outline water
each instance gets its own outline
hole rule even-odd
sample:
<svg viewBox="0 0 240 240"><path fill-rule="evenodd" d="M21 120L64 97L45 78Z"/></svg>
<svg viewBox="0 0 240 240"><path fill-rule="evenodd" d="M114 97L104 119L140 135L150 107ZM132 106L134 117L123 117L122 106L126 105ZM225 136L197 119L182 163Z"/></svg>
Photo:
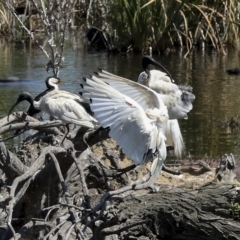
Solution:
<svg viewBox="0 0 240 240"><path fill-rule="evenodd" d="M219 128L219 121L227 121L240 114L240 97L238 91L240 88L240 76L230 76L225 73L226 69L239 66L239 52L235 49L228 49L226 57L212 49L203 50L199 49L195 49L187 60L183 58L184 52L179 51L154 57L156 60L161 62L168 70L178 84L188 84L193 86L193 91L196 96L193 109L189 115L188 120L180 120L180 124L186 147L186 155L190 154L196 158L215 158L225 153L230 153L239 154L239 131L233 131L229 128ZM3 42L0 45L1 50L0 73L0 78L6 78L10 76L20 77L21 81L8 83L0 83L0 117L4 117L16 99L19 93L26 91L30 92L34 96L45 89L44 79L51 74L46 72L44 66L47 62L47 59L41 51L27 44L22 43L16 44L7 44ZM137 80L138 74L142 71L141 62L141 55L114 55L106 53L88 53L81 46L73 45L75 46L66 48L64 66L60 71L60 78L64 81L65 85L60 88L77 94L80 89L79 81L82 77L91 74L99 68L103 69L130 79ZM22 110L27 109L27 103L17 106L17 110ZM14 144L20 140L14 140Z"/></svg>

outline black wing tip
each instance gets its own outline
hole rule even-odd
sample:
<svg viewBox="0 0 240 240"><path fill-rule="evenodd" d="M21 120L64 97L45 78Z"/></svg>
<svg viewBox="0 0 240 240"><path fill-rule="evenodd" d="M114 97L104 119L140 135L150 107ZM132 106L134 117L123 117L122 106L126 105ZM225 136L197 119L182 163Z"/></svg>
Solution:
<svg viewBox="0 0 240 240"><path fill-rule="evenodd" d="M94 72L95 75L99 76L101 75L97 72Z"/></svg>

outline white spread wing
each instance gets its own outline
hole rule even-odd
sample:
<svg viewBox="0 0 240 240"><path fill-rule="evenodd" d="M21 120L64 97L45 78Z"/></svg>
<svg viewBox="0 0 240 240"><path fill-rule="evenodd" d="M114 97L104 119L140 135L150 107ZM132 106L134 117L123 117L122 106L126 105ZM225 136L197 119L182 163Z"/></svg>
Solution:
<svg viewBox="0 0 240 240"><path fill-rule="evenodd" d="M156 125L151 123L142 107L132 99L122 94L96 77L90 79L86 78L84 82L80 85L82 88L81 94L85 97L90 99L90 107L98 121L104 128L109 127L110 131L109 135L122 147L123 152L127 155L137 164L143 164L149 150L156 151L156 148L158 133Z"/></svg>
<svg viewBox="0 0 240 240"><path fill-rule="evenodd" d="M143 109L155 108L159 108L160 109L163 103L162 102L154 91L149 88L131 80L121 77L118 76L103 70L101 70L101 72L96 73L101 80L108 84L121 93L131 98L136 101L139 105L141 105ZM94 75L92 78L94 79Z"/></svg>

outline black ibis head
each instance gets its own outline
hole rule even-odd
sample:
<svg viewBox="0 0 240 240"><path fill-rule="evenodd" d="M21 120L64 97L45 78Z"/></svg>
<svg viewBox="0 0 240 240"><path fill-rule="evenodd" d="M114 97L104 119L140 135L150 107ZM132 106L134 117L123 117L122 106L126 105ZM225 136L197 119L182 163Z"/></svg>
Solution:
<svg viewBox="0 0 240 240"><path fill-rule="evenodd" d="M33 99L30 93L28 92L22 92L24 93L20 93L18 97L16 102L15 103L11 108L8 113L8 122L9 120L9 116L12 112L15 107L21 102L24 101L28 101L32 107L33 105Z"/></svg>
<svg viewBox="0 0 240 240"><path fill-rule="evenodd" d="M164 70L171 80L171 82L175 82L174 81L170 74L165 67L164 67L158 62L150 56L149 55L145 55L144 57L143 55L142 61L142 65L145 72L147 73L149 79L150 77L150 69L148 67L149 65L153 65L158 67Z"/></svg>

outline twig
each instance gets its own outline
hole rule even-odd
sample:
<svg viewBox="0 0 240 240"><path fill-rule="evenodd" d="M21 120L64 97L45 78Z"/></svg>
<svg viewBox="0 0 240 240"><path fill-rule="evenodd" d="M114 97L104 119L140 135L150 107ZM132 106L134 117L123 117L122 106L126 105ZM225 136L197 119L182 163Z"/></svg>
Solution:
<svg viewBox="0 0 240 240"><path fill-rule="evenodd" d="M73 224L72 225L67 232L65 236L65 239L68 240L72 231L76 224L77 223Z"/></svg>
<svg viewBox="0 0 240 240"><path fill-rule="evenodd" d="M57 205L56 205L46 208L42 209L42 211L44 211L50 209L47 214L45 218L45 221L47 221L50 214L53 210L58 209L60 208L60 204Z"/></svg>
<svg viewBox="0 0 240 240"><path fill-rule="evenodd" d="M92 4L93 0L90 0L89 5L87 12L86 20L87 24L87 28L89 29L90 28L89 19L90 14L92 6Z"/></svg>
<svg viewBox="0 0 240 240"><path fill-rule="evenodd" d="M63 178L59 164L55 156L51 151L49 154L51 157L55 165L55 167L57 171L60 181L60 182L62 186L63 193L65 196L67 204L70 204L69 195L66 184L65 183L64 178Z"/></svg>
<svg viewBox="0 0 240 240"><path fill-rule="evenodd" d="M43 240L47 240L50 235L52 234L64 224L68 221L67 220L63 220L63 221L58 224L58 225L51 229L51 231L49 231L49 233L45 236Z"/></svg>
<svg viewBox="0 0 240 240"><path fill-rule="evenodd" d="M86 209L82 207L78 207L78 206L72 204L60 203L60 205L69 207L74 208L77 210L81 211L85 210L83 211L86 211Z"/></svg>
<svg viewBox="0 0 240 240"><path fill-rule="evenodd" d="M81 162L84 162L84 159L86 159L91 155L91 151L88 147L86 150L82 152L78 158L77 162L76 160L75 153L76 152L72 151L71 154L73 158L80 175L80 179L82 186L84 195L86 196L90 195L89 194L87 186L85 179L84 173L82 167Z"/></svg>
<svg viewBox="0 0 240 240"><path fill-rule="evenodd" d="M78 224L75 225L76 229L76 233L78 230L80 237L78 238L83 239L84 239L84 236L86 239L90 239L85 232L82 232L84 231L80 229L81 224L79 227Z"/></svg>
<svg viewBox="0 0 240 240"><path fill-rule="evenodd" d="M46 56L48 60L48 63L46 68L47 72L50 68L52 68L54 76L59 76L59 68L61 63L63 59L63 55L65 40L65 34L68 29L68 25L75 8L76 0L72 1L58 1L54 0L49 2L49 8L48 10L43 0L40 0L39 6L35 0L29 0L38 12L40 17L46 33L48 37L48 43L50 51L50 55L43 47L36 38L33 31L29 29L25 24L19 17L16 12L13 6L9 2L4 0L0 0L0 1L18 21L22 27L34 42L36 42L39 47L43 52ZM57 31L60 34L56 34ZM57 40L57 36L59 36Z"/></svg>

